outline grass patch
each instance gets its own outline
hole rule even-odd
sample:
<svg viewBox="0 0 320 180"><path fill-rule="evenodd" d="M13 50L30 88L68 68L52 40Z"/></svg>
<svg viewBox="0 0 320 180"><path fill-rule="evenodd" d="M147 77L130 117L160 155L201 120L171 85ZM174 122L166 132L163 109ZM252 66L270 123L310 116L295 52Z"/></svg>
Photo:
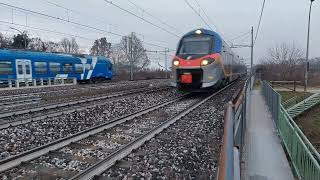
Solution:
<svg viewBox="0 0 320 180"><path fill-rule="evenodd" d="M282 99L281 99L283 104L284 103L293 98L293 97L297 97L296 99L288 104L285 105L285 108L287 108L300 102L312 95L312 93L306 92L301 92L285 91L279 91L277 92L281 95Z"/></svg>
<svg viewBox="0 0 320 180"><path fill-rule="evenodd" d="M319 152L320 152L320 105L318 105L307 111L300 116L299 115L296 119L296 121L298 125L307 137Z"/></svg>

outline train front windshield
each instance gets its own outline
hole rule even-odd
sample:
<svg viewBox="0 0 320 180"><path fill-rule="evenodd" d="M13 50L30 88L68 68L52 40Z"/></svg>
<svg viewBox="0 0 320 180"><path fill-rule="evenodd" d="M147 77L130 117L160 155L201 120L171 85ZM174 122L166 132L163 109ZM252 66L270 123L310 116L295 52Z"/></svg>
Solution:
<svg viewBox="0 0 320 180"><path fill-rule="evenodd" d="M187 37L183 39L179 48L177 56L178 55L205 55L210 53L212 48L213 42L212 38L209 36L194 36L190 37Z"/></svg>

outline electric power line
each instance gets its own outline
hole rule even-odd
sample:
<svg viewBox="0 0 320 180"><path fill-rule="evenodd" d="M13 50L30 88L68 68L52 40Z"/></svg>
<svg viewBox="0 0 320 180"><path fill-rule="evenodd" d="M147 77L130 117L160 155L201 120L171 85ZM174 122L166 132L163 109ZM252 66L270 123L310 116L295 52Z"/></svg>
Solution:
<svg viewBox="0 0 320 180"><path fill-rule="evenodd" d="M89 29L91 29L101 33L101 32L104 33L110 34L121 37L125 36L118 33L113 32L105 30L95 27L89 25L83 24L76 22L64 19L50 15L39 12L34 11L19 7L4 3L0 2L0 5L2 5L10 8L19 10L24 12L28 12L32 14L41 16L49 18L54 20L58 20L62 22L68 23L82 27ZM150 43L143 41L144 43L149 44L154 46L166 48L166 47L158 45L156 45L152 43Z"/></svg>
<svg viewBox="0 0 320 180"><path fill-rule="evenodd" d="M267 0L263 0L263 3L261 11L258 25L255 38L254 41L254 45L257 39L260 27L263 14L265 5L265 1Z"/></svg>
<svg viewBox="0 0 320 180"><path fill-rule="evenodd" d="M170 34L178 38L180 38L180 36L175 33L172 32L163 27L160 26L140 16L139 16L132 12L112 2L113 1L103 0L107 3L115 7L116 7L121 10L135 17L144 21L145 22L146 22L151 25L168 33L169 34Z"/></svg>
<svg viewBox="0 0 320 180"><path fill-rule="evenodd" d="M199 16L202 21L213 31L213 28L209 25L211 24L207 24L209 23L202 17L200 13L199 14L193 6L192 6L188 0L184 0L187 5L193 10L195 14Z"/></svg>
<svg viewBox="0 0 320 180"><path fill-rule="evenodd" d="M12 25L26 28L33 29L46 32L58 34L65 35L78 38L86 40L94 41L96 39L85 38L87 37L72 34L61 32L53 30L46 29L42 28L35 27L27 25L20 24L16 23L9 22L0 20L0 23L5 24L8 26Z"/></svg>
<svg viewBox="0 0 320 180"><path fill-rule="evenodd" d="M242 33L239 35L231 39L230 41L233 41L242 37L246 37L247 35L251 33L251 31L249 31L245 33Z"/></svg>
<svg viewBox="0 0 320 180"><path fill-rule="evenodd" d="M200 4L201 3L197 0L194 0L200 9L206 17L209 22L219 31L219 27L218 29L217 25L214 24L212 20L208 15L205 10L204 10Z"/></svg>
<svg viewBox="0 0 320 180"><path fill-rule="evenodd" d="M142 7L135 3L131 0L126 0L137 8L139 9L148 15L157 20L162 24L176 31L182 32L181 31L171 25L167 23L163 20L162 19L157 17L150 13L146 10L142 8Z"/></svg>

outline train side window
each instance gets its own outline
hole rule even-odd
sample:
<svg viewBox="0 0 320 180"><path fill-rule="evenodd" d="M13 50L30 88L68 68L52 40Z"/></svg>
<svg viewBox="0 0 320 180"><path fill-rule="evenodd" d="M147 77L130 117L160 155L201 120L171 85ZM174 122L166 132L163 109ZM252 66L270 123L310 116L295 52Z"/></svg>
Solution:
<svg viewBox="0 0 320 180"><path fill-rule="evenodd" d="M31 69L30 64L26 64L25 66L26 70L26 74L29 75L31 74Z"/></svg>
<svg viewBox="0 0 320 180"><path fill-rule="evenodd" d="M90 64L85 64L85 69L88 70L93 70L93 66Z"/></svg>
<svg viewBox="0 0 320 180"><path fill-rule="evenodd" d="M71 73L73 71L72 64L70 63L67 63L63 64L63 72L66 73Z"/></svg>
<svg viewBox="0 0 320 180"><path fill-rule="evenodd" d="M51 73L56 74L60 73L61 68L60 67L60 63L49 63L49 65Z"/></svg>
<svg viewBox="0 0 320 180"><path fill-rule="evenodd" d="M47 64L46 62L35 62L34 65L35 69L35 73L38 74L46 74L48 73Z"/></svg>
<svg viewBox="0 0 320 180"><path fill-rule="evenodd" d="M83 64L75 64L75 70L76 74L82 74L83 72Z"/></svg>
<svg viewBox="0 0 320 180"><path fill-rule="evenodd" d="M1 61L0 64L0 75L6 75L13 74L13 72L12 63L9 61Z"/></svg>

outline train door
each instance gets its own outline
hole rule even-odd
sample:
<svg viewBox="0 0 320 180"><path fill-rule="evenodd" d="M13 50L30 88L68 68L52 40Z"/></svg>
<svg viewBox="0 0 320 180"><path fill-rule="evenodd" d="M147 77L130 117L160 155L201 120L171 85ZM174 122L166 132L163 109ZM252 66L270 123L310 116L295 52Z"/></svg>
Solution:
<svg viewBox="0 0 320 180"><path fill-rule="evenodd" d="M32 71L31 60L19 59L18 60L17 58L16 63L17 79L24 79L31 80L32 78Z"/></svg>

